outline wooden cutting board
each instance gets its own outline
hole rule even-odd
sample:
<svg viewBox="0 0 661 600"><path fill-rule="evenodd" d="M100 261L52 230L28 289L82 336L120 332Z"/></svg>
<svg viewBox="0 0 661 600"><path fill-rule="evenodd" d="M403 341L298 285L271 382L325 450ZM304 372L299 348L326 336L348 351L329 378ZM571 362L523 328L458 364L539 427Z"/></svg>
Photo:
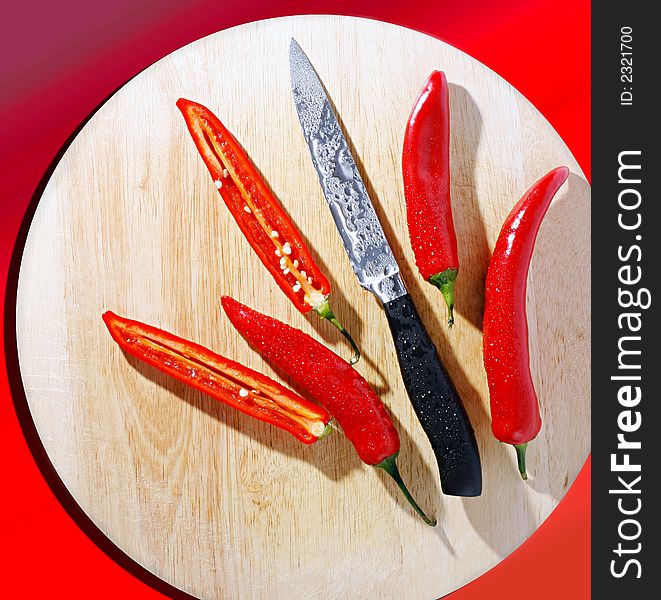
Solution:
<svg viewBox="0 0 661 600"><path fill-rule="evenodd" d="M119 547L152 572L185 591L203 598L436 598L479 576L521 544L553 510L576 476L589 451L590 349L590 190L564 142L531 104L488 68L442 42L396 26L354 18L321 16L276 19L242 26L207 37L164 58L123 87L89 121L63 157L44 192L30 230L21 267L17 309L17 340L26 396L41 439L62 480L88 515ZM270 368L239 338L222 313L218 297L224 293L302 329L348 358L350 349L330 324L297 313L253 254L220 199L174 105L180 95L204 103L216 113L246 149L306 239L332 283L334 309L364 351L358 370L372 383L393 415L402 438L400 469L422 507L439 518L438 528L427 528L384 474L362 464L343 435L335 434L313 447L304 446L286 433L246 417L126 357L111 340L100 318L105 309L159 326L274 376ZM484 470L484 494L475 500L442 496L433 454L407 400L384 316L376 299L358 286L326 206L299 127L289 88L288 45L294 35L322 77L357 150L372 198L411 292L467 407L478 437ZM540 232L529 277L528 309L533 373L541 404L544 428L528 450L530 481L519 479L512 449L492 438L481 342L483 284L490 254L502 222L515 202L537 178L561 163L573 172L554 202ZM451 84L453 203L461 263L454 330L447 330L441 293L418 277L407 235L399 158L406 121L420 86L433 69L444 69Z"/></svg>

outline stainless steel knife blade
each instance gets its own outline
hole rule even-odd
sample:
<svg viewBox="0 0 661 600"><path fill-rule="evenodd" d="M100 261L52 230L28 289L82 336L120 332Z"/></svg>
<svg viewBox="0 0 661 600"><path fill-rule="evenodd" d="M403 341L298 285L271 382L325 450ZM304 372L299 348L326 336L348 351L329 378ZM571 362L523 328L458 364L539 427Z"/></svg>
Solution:
<svg viewBox="0 0 661 600"><path fill-rule="evenodd" d="M384 233L330 101L311 63L296 41L292 38L289 51L291 86L297 112L308 147L326 199L354 271L362 287L373 292L384 303L405 295L407 291L401 278L398 266Z"/></svg>

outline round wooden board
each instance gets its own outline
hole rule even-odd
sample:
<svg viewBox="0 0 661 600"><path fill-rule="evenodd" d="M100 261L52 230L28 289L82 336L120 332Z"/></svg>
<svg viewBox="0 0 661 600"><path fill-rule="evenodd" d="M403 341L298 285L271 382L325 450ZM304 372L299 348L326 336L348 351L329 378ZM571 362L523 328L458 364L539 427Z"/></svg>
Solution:
<svg viewBox="0 0 661 600"><path fill-rule="evenodd" d="M276 19L242 26L207 37L164 58L123 87L89 121L63 157L44 192L29 233L20 273L17 312L17 335L22 376L30 409L44 445L61 479L88 515L120 548L152 572L185 591L202 598L438 598L482 574L522 543L552 511L575 478L589 451L590 348L590 189L566 146L545 119L505 81L479 63L442 42L396 26L354 18L321 16ZM343 435L335 434L310 448L286 433L242 415L130 359L113 343L100 318L105 309L167 329L268 374L274 373L237 335L221 312L219 297L225 293L306 331L348 357L351 351L330 324L297 313L258 261L222 203L174 104L181 95L211 107L240 141L307 240L332 283L335 312L355 336L365 356L358 367L389 407L402 437L401 470L422 507L440 519L435 530L423 524L385 474L362 464ZM359 287L328 212L298 123L289 89L288 46L292 35L307 52L336 105L355 146L371 196L411 292L466 405L477 434L483 462L485 493L478 499L443 497L433 454L406 398L384 314L375 298ZM529 449L530 481L519 479L512 449L492 438L481 344L483 285L489 257L502 222L515 202L537 178L561 163L573 172L554 202L540 232L529 277L528 310L533 373L545 423ZM418 277L407 236L400 159L404 126L419 88L432 69L444 69L450 83L452 119L452 194L461 263L454 330L447 330L441 294Z"/></svg>

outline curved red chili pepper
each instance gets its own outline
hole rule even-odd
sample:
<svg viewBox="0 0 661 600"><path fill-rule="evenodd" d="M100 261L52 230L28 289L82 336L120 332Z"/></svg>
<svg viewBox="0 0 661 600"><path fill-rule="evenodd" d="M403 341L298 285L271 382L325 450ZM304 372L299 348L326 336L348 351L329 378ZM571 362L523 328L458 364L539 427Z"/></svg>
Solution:
<svg viewBox="0 0 661 600"><path fill-rule="evenodd" d="M532 186L510 212L499 234L487 272L483 329L483 343L484 361L489 387L493 434L497 439L515 446L521 475L526 480L525 452L529 441L535 438L541 427L538 400L530 373L527 318L526 313L526 285L529 266L539 228L553 197L568 177L569 171L565 166L551 171Z"/></svg>
<svg viewBox="0 0 661 600"><path fill-rule="evenodd" d="M379 398L366 381L350 364L323 345L301 331L256 311L227 296L223 296L221 301L228 318L243 337L273 366L288 375L292 382L308 396L329 410L355 448L359 456L366 464L382 468L391 475L416 511L428 524L435 525L435 521L430 520L413 499L402 480L395 462L400 449L400 439L389 415Z"/></svg>
<svg viewBox="0 0 661 600"><path fill-rule="evenodd" d="M448 87L445 74L434 70L425 82L416 100L406 127L402 157L402 166L409 235L417 266L422 277L440 289L448 307L448 325L453 325L454 289L459 266L456 236L453 221L450 194L450 169L449 146L450 120Z"/></svg>
<svg viewBox="0 0 661 600"><path fill-rule="evenodd" d="M246 414L284 429L306 444L312 444L330 432L329 422L330 416L325 409L307 401L268 377L211 351L204 347L164 331L137 321L124 318L108 311L103 314L103 319L112 337L124 351L192 387Z"/></svg>
<svg viewBox="0 0 661 600"><path fill-rule="evenodd" d="M259 258L272 275L278 285L300 312L305 313L313 309L322 317L333 323L350 343L354 351L353 364L359 360L360 353L353 339L332 312L328 299L331 289L329 282L317 265L299 233L238 143L215 115L203 105L181 98L176 103L184 117L190 133L219 193L242 232Z"/></svg>

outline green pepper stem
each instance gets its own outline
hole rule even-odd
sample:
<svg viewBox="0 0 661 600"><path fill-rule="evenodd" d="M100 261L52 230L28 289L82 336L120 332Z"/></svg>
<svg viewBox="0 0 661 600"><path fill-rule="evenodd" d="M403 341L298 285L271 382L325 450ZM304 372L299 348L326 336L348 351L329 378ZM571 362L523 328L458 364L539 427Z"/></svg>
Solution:
<svg viewBox="0 0 661 600"><path fill-rule="evenodd" d="M332 433L334 429L335 428L333 427L332 420L327 423L326 424L321 434L318 436L317 441L318 441L326 437Z"/></svg>
<svg viewBox="0 0 661 600"><path fill-rule="evenodd" d="M392 477L411 505L425 523L433 527L437 524L436 519L430 519L422 510L411 495L401 477L396 461L399 452L398 452L383 460L381 463L373 466L383 469Z"/></svg>
<svg viewBox="0 0 661 600"><path fill-rule="evenodd" d="M516 451L517 457L518 468L523 480L527 480L526 463L526 451L528 443L523 443L514 445Z"/></svg>
<svg viewBox="0 0 661 600"><path fill-rule="evenodd" d="M448 308L448 323L449 327L452 327L454 323L454 317L453 313L455 289L455 283L459 269L451 268L440 273L433 275L429 278L429 282L438 288L441 292Z"/></svg>
<svg viewBox="0 0 661 600"><path fill-rule="evenodd" d="M334 315L330 307L330 304L327 296L322 303L314 308L315 312L322 318L326 319L332 323L348 341L353 349L354 354L349 362L353 365L359 361L361 354L355 342L349 333Z"/></svg>

